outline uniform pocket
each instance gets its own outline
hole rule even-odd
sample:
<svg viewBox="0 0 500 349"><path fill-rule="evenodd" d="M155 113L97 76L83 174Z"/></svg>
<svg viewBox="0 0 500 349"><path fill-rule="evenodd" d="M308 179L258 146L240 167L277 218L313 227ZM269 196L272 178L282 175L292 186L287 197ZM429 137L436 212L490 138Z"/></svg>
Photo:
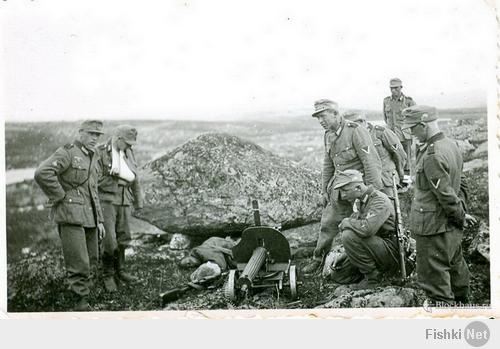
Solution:
<svg viewBox="0 0 500 349"><path fill-rule="evenodd" d="M69 177L75 186L83 182L87 179L88 171L89 170L81 165L83 164L72 161L71 168L70 167L71 174Z"/></svg>
<svg viewBox="0 0 500 349"><path fill-rule="evenodd" d="M59 202L55 208L55 213L54 217L56 222L58 223L79 224L83 224L83 217L84 201L83 197L75 195L68 195L60 202Z"/></svg>
<svg viewBox="0 0 500 349"><path fill-rule="evenodd" d="M340 151L335 154L335 164L347 164L353 162L353 160L357 159L357 155L355 149L352 147L347 147Z"/></svg>
<svg viewBox="0 0 500 349"><path fill-rule="evenodd" d="M410 228L412 232L417 235L431 235L436 234L440 232L445 231L446 221L442 219L447 217L442 215L442 209L434 203L426 203L423 205L414 203L412 206L411 211Z"/></svg>
<svg viewBox="0 0 500 349"><path fill-rule="evenodd" d="M418 189L422 190L427 191L430 189L428 180L427 179L424 173L423 167L417 167L416 170L416 185Z"/></svg>

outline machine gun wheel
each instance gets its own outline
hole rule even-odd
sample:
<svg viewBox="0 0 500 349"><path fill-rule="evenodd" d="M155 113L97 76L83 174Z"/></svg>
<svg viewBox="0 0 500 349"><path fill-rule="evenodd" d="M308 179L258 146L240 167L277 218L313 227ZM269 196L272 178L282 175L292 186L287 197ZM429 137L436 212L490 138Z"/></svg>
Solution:
<svg viewBox="0 0 500 349"><path fill-rule="evenodd" d="M236 270L230 270L225 284L224 287L224 296L229 300L233 302L237 300L236 291Z"/></svg>
<svg viewBox="0 0 500 349"><path fill-rule="evenodd" d="M296 300L298 298L297 287L297 278L296 267L295 265L291 265L289 269L289 278L290 292L291 298L292 300Z"/></svg>

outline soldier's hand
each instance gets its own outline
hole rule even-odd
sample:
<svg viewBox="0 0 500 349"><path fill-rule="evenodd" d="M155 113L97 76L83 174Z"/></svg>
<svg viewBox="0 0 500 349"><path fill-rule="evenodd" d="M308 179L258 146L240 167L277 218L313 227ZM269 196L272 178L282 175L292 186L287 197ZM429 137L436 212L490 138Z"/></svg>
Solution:
<svg viewBox="0 0 500 349"><path fill-rule="evenodd" d="M340 230L344 230L345 227L348 223L348 218L344 218L338 226Z"/></svg>
<svg viewBox="0 0 500 349"><path fill-rule="evenodd" d="M105 236L105 229L103 223L99 223L97 227L98 237L99 240L103 240Z"/></svg>
<svg viewBox="0 0 500 349"><path fill-rule="evenodd" d="M467 214L465 214L465 218L464 227L467 227L465 228L471 227L477 224L478 223L478 219L475 217L471 215Z"/></svg>
<svg viewBox="0 0 500 349"><path fill-rule="evenodd" d="M325 207L328 205L329 201L329 195L327 193L323 193L322 196L322 206Z"/></svg>
<svg viewBox="0 0 500 349"><path fill-rule="evenodd" d="M332 270L334 270L338 267L347 259L347 256L344 252L337 257L331 267Z"/></svg>

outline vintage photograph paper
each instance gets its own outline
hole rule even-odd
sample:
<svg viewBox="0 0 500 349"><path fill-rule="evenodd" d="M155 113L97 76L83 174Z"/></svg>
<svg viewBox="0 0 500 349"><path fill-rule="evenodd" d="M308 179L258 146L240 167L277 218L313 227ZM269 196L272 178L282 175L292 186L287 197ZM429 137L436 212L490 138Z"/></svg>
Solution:
<svg viewBox="0 0 500 349"><path fill-rule="evenodd" d="M306 316L333 317L496 316L498 264L495 230L498 224L498 170L496 54L497 21L493 2L476 0L445 1L147 1L6 1L0 4L2 100L5 204L2 237L4 312L7 317L84 315L113 316L125 311L131 317L166 316L243 317Z"/></svg>

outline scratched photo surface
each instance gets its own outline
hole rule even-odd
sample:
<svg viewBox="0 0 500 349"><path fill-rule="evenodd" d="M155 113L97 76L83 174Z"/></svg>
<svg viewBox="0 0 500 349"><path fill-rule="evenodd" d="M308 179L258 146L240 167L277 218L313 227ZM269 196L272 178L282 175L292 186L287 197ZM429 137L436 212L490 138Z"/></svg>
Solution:
<svg viewBox="0 0 500 349"><path fill-rule="evenodd" d="M69 5L64 2L2 3L5 103L5 164L7 305L8 313L43 312L197 310L281 310L358 308L419 308L454 302L473 309L491 306L489 216L488 120L495 63L495 14L486 1L434 1L326 2L288 2L174 1L150 6L121 2L98 11L91 2ZM415 119L412 136L401 132L403 114ZM347 187L361 183L361 194L349 201ZM418 234L438 229L443 238L438 242ZM426 168L423 159L437 153L442 162ZM398 240L406 257L404 278L401 273ZM102 131L94 147L81 138ZM452 277L439 282L430 267ZM424 123L430 134L423 141L417 136ZM104 221L105 237L99 238L98 222ZM462 228L465 205L469 224ZM350 169L364 172L359 181ZM393 172L398 194L394 201ZM420 252L421 276L417 274ZM436 145L424 145L432 138Z"/></svg>

